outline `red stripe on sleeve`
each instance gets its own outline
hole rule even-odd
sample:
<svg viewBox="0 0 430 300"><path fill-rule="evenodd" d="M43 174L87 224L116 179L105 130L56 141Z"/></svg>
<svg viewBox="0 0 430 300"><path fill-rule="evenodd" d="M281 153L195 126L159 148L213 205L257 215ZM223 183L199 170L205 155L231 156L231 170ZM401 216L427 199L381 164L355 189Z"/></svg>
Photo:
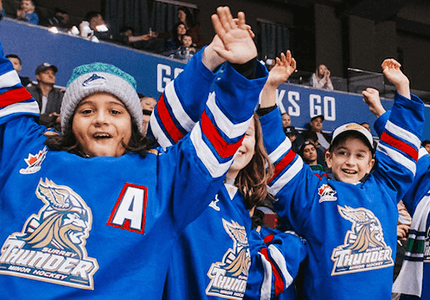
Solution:
<svg viewBox="0 0 430 300"><path fill-rule="evenodd" d="M184 135L177 127L174 123L168 110L165 103L164 96L162 95L159 100L157 104L157 108L160 119L163 125L175 143L176 143L181 139L185 136Z"/></svg>
<svg viewBox="0 0 430 300"><path fill-rule="evenodd" d="M270 180L268 181L269 183L281 173L293 160L296 154L295 153L295 152L290 149L289 151L275 166L274 174Z"/></svg>
<svg viewBox="0 0 430 300"><path fill-rule="evenodd" d="M271 234L267 236L263 239L264 243L268 243L272 241L274 239L274 235L272 234Z"/></svg>
<svg viewBox="0 0 430 300"><path fill-rule="evenodd" d="M205 111L201 114L201 125L203 133L208 138L210 142L214 147L218 154L223 158L229 157L235 154L237 150L241 145L245 135L237 142L233 144L228 144L222 137L212 122L207 115Z"/></svg>
<svg viewBox="0 0 430 300"><path fill-rule="evenodd" d="M381 140L390 145L405 153L411 157L416 161L418 161L418 151L411 146L394 137L390 135L385 132L381 135Z"/></svg>
<svg viewBox="0 0 430 300"><path fill-rule="evenodd" d="M270 258L268 254L267 248L262 248L264 249L261 249L260 253L264 254L263 255L270 264L272 268L272 273L274 276L275 280L274 284L275 294L276 297L280 295L284 290L285 289L285 285L281 275Z"/></svg>
<svg viewBox="0 0 430 300"><path fill-rule="evenodd" d="M18 88L10 90L0 94L0 107L5 107L9 105L27 100L31 98L32 97L30 93L23 87Z"/></svg>

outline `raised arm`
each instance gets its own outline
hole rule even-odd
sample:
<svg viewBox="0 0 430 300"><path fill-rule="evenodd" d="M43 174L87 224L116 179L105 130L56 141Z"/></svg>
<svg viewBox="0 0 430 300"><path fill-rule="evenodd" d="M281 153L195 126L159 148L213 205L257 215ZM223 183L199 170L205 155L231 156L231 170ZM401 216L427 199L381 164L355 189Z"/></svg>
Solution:
<svg viewBox="0 0 430 300"><path fill-rule="evenodd" d="M212 17L215 29L217 33L210 45L200 51L189 61L184 70L176 79L167 86L151 117L150 125L153 134L161 146L165 148L176 143L188 133L195 125L203 111L210 92L213 91L213 83L215 79L223 77L224 73L214 73L221 64L228 60L228 65L245 76L242 68L247 66L256 72L254 78L261 78L266 76L267 70L255 61L256 49L249 26L245 24L245 17L243 13L239 13L237 19L233 19L229 9L222 7L217 10L218 14Z"/></svg>

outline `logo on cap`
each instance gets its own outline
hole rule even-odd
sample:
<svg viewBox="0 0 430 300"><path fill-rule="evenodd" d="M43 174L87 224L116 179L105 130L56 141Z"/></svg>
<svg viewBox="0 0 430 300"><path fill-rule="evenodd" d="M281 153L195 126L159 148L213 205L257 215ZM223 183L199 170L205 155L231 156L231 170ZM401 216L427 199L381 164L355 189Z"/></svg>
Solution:
<svg viewBox="0 0 430 300"><path fill-rule="evenodd" d="M101 86L105 86L106 84L107 79L104 77L93 73L90 77L85 80L82 84L83 87L90 87Z"/></svg>

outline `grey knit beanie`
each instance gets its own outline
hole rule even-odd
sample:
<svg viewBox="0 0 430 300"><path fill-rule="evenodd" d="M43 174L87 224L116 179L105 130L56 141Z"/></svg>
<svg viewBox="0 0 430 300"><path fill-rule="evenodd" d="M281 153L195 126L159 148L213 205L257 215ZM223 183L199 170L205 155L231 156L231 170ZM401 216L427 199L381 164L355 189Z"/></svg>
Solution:
<svg viewBox="0 0 430 300"><path fill-rule="evenodd" d="M67 84L67 88L62 101L61 110L61 124L62 132L64 133L70 130L70 120L74 113L79 102L86 97L98 92L107 92L119 98L125 105L132 118L132 121L135 122L139 130L142 131L142 125L143 117L140 103L136 88L137 85L135 79L130 75L112 65L98 62L77 67L73 70L71 78Z"/></svg>

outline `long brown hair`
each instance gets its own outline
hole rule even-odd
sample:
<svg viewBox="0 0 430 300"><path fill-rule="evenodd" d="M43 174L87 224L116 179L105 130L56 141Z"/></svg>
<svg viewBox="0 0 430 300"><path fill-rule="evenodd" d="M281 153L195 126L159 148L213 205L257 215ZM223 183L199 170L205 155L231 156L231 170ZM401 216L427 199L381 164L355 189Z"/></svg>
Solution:
<svg viewBox="0 0 430 300"><path fill-rule="evenodd" d="M244 197L245 207L250 210L264 200L268 195L267 182L269 178L271 178L273 172L273 168L263 144L263 137L261 125L258 117L256 113L254 113L255 139L255 152L253 157L249 163L241 170L239 172L235 180L235 184Z"/></svg>

